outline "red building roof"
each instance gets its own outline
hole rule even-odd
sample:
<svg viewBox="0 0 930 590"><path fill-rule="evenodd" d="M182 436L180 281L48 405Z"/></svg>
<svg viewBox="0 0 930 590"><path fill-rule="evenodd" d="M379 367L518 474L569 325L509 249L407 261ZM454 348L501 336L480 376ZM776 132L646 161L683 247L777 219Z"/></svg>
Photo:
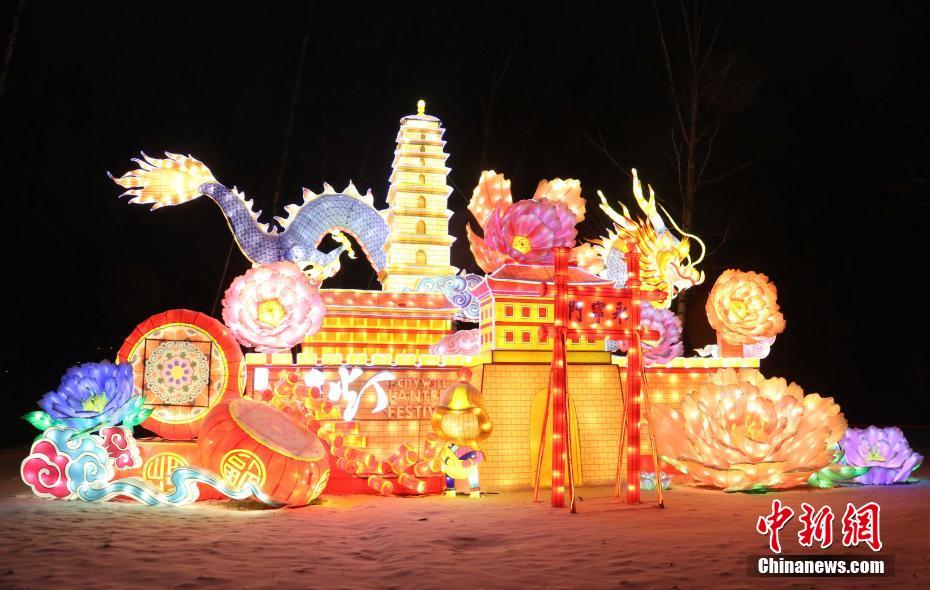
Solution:
<svg viewBox="0 0 930 590"><path fill-rule="evenodd" d="M487 276L471 293L480 299L490 293L496 295L535 296L542 296L545 290L542 285L551 285L555 267L551 265L532 265L512 263L503 266L493 273ZM595 285L612 284L610 281L574 266L570 266L568 270L568 284L573 285Z"/></svg>

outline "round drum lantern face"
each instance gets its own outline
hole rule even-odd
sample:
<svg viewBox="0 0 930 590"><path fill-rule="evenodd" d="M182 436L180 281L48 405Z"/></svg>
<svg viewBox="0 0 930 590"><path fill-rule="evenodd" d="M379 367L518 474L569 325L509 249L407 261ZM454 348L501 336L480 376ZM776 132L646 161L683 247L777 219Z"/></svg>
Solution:
<svg viewBox="0 0 930 590"><path fill-rule="evenodd" d="M176 406L183 405L194 406L199 399L209 395L212 360L207 356L210 352L202 350L208 346L189 341L168 341L159 342L146 357L144 379L149 392L163 404Z"/></svg>
<svg viewBox="0 0 930 590"><path fill-rule="evenodd" d="M314 436L285 416L284 420L280 419L283 415L280 411L260 402L243 399L229 403L229 413L238 425L251 437L265 446L283 455L302 461L318 461L326 455L321 442Z"/></svg>
<svg viewBox="0 0 930 590"><path fill-rule="evenodd" d="M202 464L208 469L217 473L234 489L242 489L248 484L253 484L275 501L285 505L298 506L306 505L316 498L324 489L329 477L329 461L323 445L315 435L302 428L281 411L257 401L239 398L220 404L210 412L204 423L198 442Z"/></svg>
<svg viewBox="0 0 930 590"><path fill-rule="evenodd" d="M142 426L169 440L191 440L195 438L207 413L222 400L239 396L244 384L244 366L241 350L226 328L216 320L202 314L186 310L173 310L152 317L139 325L120 350L119 360L133 365L135 391L144 396L145 404L154 411Z"/></svg>

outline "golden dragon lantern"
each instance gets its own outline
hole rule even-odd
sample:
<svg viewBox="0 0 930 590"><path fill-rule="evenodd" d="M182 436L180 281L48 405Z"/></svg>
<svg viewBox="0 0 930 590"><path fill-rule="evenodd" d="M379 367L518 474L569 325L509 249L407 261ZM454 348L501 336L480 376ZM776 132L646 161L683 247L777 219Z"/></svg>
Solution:
<svg viewBox="0 0 930 590"><path fill-rule="evenodd" d="M645 198L636 169L633 169L633 193L637 203L645 217L634 219L627 207L621 203L621 213L612 208L603 193L599 191L600 207L614 223L613 229L605 236L574 249L573 254L579 265L589 271L614 281L618 287L626 284L625 256L632 243L640 253L640 278L644 289L663 291L667 294L664 300L651 302L654 306L668 308L674 298L679 292L702 283L705 277L696 267L703 260L706 250L704 243L696 236L682 230L663 207L657 206L653 189L648 185L649 199ZM691 260L691 240L701 245L701 255L695 260ZM679 237L667 226L659 208L664 214Z"/></svg>

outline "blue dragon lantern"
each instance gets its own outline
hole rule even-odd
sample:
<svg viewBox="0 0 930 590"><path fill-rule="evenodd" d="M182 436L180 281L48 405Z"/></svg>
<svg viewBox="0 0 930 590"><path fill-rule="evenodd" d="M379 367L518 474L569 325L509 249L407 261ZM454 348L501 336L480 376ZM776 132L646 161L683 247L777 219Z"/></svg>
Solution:
<svg viewBox="0 0 930 590"><path fill-rule="evenodd" d="M285 209L288 217L275 219L280 228L258 222L261 211L253 211L253 202L235 188L230 189L216 180L210 170L196 158L166 152L165 159L152 158L142 153L143 159L132 159L140 166L118 178L110 176L117 184L127 189L121 196L131 196L130 204L152 204L152 209L178 205L205 195L216 202L224 214L240 250L254 264L288 261L298 264L311 278L320 280L334 275L340 268L339 258L344 252L354 259L355 254L345 233L355 238L375 270L379 272L386 266L385 246L390 232L382 213L374 209L371 191L361 195L352 183L341 193L324 183L324 192L316 194L307 189L303 189L303 203L288 205ZM328 234L341 245L328 252L319 251L318 246Z"/></svg>

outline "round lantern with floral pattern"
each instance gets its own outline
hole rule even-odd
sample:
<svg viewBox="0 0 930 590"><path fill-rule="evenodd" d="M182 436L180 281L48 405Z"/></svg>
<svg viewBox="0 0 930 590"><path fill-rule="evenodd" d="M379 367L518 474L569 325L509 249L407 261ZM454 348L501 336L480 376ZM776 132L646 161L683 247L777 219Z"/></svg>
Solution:
<svg viewBox="0 0 930 590"><path fill-rule="evenodd" d="M141 323L125 341L118 354L119 361L131 365L135 394L144 396L145 407L153 410L142 426L169 440L192 440L196 438L202 422L211 408L226 399L239 397L244 388L245 370L241 348L227 328L217 320L203 314L188 310L171 310L151 317Z"/></svg>

